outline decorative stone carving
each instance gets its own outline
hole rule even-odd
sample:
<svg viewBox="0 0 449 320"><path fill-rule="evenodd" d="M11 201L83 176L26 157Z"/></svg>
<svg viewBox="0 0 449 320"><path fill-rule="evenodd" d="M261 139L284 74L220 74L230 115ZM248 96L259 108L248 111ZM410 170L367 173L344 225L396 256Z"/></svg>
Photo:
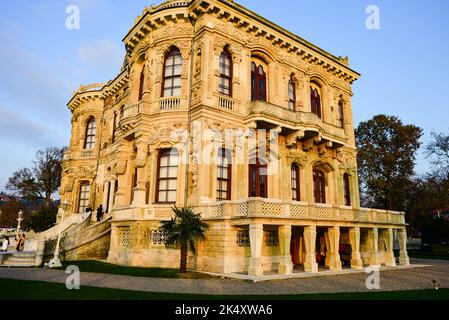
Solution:
<svg viewBox="0 0 449 320"><path fill-rule="evenodd" d="M139 145L137 149L136 160L136 167L141 168L142 168L145 166L147 158L147 149L146 145L140 146Z"/></svg>
<svg viewBox="0 0 449 320"><path fill-rule="evenodd" d="M119 175L123 175L125 173L127 164L127 159L123 156L118 160L116 168L116 173Z"/></svg>

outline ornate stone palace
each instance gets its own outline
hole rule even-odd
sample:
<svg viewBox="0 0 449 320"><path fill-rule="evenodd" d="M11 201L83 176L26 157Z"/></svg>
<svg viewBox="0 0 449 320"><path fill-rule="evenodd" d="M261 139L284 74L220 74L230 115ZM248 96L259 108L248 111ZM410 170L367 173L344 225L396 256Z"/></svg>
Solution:
<svg viewBox="0 0 449 320"><path fill-rule="evenodd" d="M159 231L160 222L171 218L173 205L193 207L210 226L206 240L198 244L196 254L190 253L189 264L190 269L221 273L246 272L250 275L262 275L265 270L288 274L295 270L314 272L325 269L358 268L368 265L408 264L404 213L360 208L350 85L361 76L349 67L347 58L337 57L278 26L231 0L170 0L144 10L123 40L126 50L123 66L116 78L104 84L81 86L67 104L73 116L70 146L64 156L61 199L70 202L65 215L80 215L89 206L95 210L101 203L111 224L111 234L108 261L115 264L155 267L179 267L179 249L165 246L165 235ZM400 248L397 260L393 250L395 243Z"/></svg>

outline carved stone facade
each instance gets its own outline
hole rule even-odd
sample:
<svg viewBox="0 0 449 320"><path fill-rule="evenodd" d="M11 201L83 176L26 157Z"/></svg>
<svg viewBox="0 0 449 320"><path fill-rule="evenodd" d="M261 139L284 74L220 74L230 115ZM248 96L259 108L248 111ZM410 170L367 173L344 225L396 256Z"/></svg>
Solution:
<svg viewBox="0 0 449 320"><path fill-rule="evenodd" d="M160 222L172 218L172 205L193 207L210 226L206 239L189 261L189 268L214 272L248 272L252 275L260 275L266 270L277 270L281 273L292 273L295 265L302 265L306 272L318 271L316 254L323 254L326 268L341 269L339 247L352 247L351 268L360 268L365 264L395 264L391 238L399 239L401 263L409 263L405 246L405 222L403 213L360 208L350 86L360 75L349 68L347 58L336 57L252 13L235 2L225 0L171 1L144 10L124 39L126 55L120 74L108 83L80 87L68 103L72 116L72 135L69 148L64 157L62 182L60 192L62 201L68 201L70 214L79 214L83 186L88 185L90 206L95 209L102 204L107 216L113 216L108 262L135 266L178 267L179 250L164 247L165 237L159 230ZM86 150L87 121L93 117L96 121L95 148ZM165 90L173 77L180 84L179 95L166 95ZM232 94L220 94L221 86L226 79ZM169 59L182 62L172 70ZM230 74L223 74L224 63L229 63ZM313 98L316 89L318 100Z"/></svg>

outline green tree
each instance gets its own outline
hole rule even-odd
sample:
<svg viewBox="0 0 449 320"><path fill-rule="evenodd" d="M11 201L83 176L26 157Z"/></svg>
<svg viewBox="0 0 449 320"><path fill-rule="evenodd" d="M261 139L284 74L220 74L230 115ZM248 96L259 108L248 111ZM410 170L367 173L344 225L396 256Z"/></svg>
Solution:
<svg viewBox="0 0 449 320"><path fill-rule="evenodd" d="M426 147L427 157L431 159L431 162L438 173L446 175L446 178L448 178L449 172L449 136L442 133L438 133L432 132L431 134L433 139Z"/></svg>
<svg viewBox="0 0 449 320"><path fill-rule="evenodd" d="M21 223L21 229L26 229L28 225L29 221L29 210L23 204L16 200L13 200L2 203L0 206L0 226L4 227L13 228L17 226L18 222L17 220L18 216L18 212L21 211L24 213L23 218L24 219Z"/></svg>
<svg viewBox="0 0 449 320"><path fill-rule="evenodd" d="M33 162L34 166L31 168L24 168L17 171L10 177L6 186L6 189L15 193L29 200L35 200L41 198L45 199L46 206L50 205L51 195L59 188L61 176L63 155L66 148L57 148L53 147L38 151Z"/></svg>
<svg viewBox="0 0 449 320"><path fill-rule="evenodd" d="M180 273L185 273L187 269L187 256L189 247L195 254L195 241L203 241L205 238L205 234L208 229L208 225L201 220L200 214L195 214L192 208L178 208L174 206L172 211L176 214L171 220L162 222L161 231L167 234L167 239L166 246L179 245L181 250L180 269Z"/></svg>
<svg viewBox="0 0 449 320"><path fill-rule="evenodd" d="M29 227L35 232L41 232L53 227L56 222L58 207L56 203L51 203L48 205L42 206L37 210L31 213Z"/></svg>
<svg viewBox="0 0 449 320"><path fill-rule="evenodd" d="M358 164L363 204L380 208L391 210L404 210L408 193L413 184L412 178L414 174L414 169L416 153L421 144L419 140L422 135L422 129L413 125L404 125L399 118L394 116L380 115L376 115L372 119L360 123L355 132L358 151Z"/></svg>

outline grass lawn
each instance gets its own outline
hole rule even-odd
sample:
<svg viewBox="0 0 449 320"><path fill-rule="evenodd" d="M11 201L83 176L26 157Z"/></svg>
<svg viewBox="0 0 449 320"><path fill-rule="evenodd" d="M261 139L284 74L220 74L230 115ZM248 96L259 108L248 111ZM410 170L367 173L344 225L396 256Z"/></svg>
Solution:
<svg viewBox="0 0 449 320"><path fill-rule="evenodd" d="M80 290L67 290L64 284L44 282L16 280L10 279L0 279L0 300L107 300L255 300L259 301L264 300L449 300L449 289L442 289L436 290L432 289L424 290L404 291L382 292L378 291L363 293L316 294L297 295L241 296L219 295L203 295L181 294L157 293L143 292L122 290L101 288L82 286Z"/></svg>
<svg viewBox="0 0 449 320"><path fill-rule="evenodd" d="M81 272L86 272L110 274L123 275L141 277L173 278L190 279L207 279L212 277L208 275L196 272L188 272L184 274L179 273L179 269L156 268L133 267L114 265L116 264L111 264L100 261L90 260L83 261L65 262L60 270L65 270L68 265L73 265L78 266Z"/></svg>
<svg viewBox="0 0 449 320"><path fill-rule="evenodd" d="M414 258L426 259L445 260L449 260L449 256L437 255L430 253L422 252L418 252L408 251L408 253L409 257Z"/></svg>

